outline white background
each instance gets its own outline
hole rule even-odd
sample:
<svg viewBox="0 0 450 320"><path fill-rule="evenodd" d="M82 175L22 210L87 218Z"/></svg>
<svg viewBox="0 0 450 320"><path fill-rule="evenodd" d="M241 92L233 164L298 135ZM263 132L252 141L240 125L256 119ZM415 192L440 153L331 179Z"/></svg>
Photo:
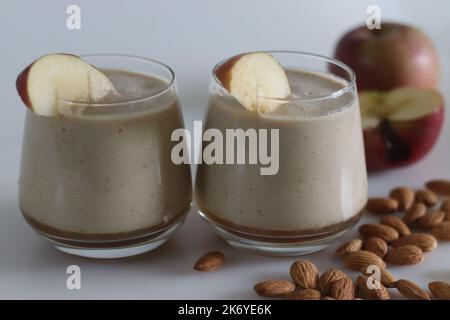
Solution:
<svg viewBox="0 0 450 320"><path fill-rule="evenodd" d="M179 1L21 1L1 1L0 8L0 38L2 42L0 65L1 114L0 119L0 298L144 298L243 299L256 297L251 288L255 282L269 278L286 278L292 259L260 257L240 252L229 247L214 235L209 227L192 211L186 223L166 245L150 254L136 260L118 262L94 261L69 256L58 252L32 232L20 215L17 202L17 182L24 111L15 89L15 77L30 62L41 55L51 52L92 53L118 53L139 55L163 61L175 70L187 127L192 128L193 120L201 120L205 111L207 87L211 68L220 60L236 53L250 50L273 49L296 50L332 55L335 42L347 29L365 21L367 5L374 4L380 5L383 20L394 20L413 24L424 30L434 41L441 57L443 72L442 91L449 102L450 18L450 2L445 0L421 1L373 1L355 0L335 1L315 0L269 1L265 0ZM437 146L425 160L411 167L370 177L370 194L385 195L391 187L400 184L408 184L417 187L430 177L450 177L450 142L447 122ZM426 255L426 261L417 266L391 268L395 275L415 280L423 286L433 280L450 281L450 244L443 244L435 251ZM226 255L226 264L216 273L202 274L192 271L192 265L201 254L212 249L222 250ZM79 4L82 11L82 30L70 31L65 28L66 9L69 4ZM341 262L332 256L336 243L327 250L308 256L323 271L332 266L342 267ZM66 267L72 264L80 265L82 272L82 290L69 291L65 287ZM355 229L347 237L355 234Z"/></svg>

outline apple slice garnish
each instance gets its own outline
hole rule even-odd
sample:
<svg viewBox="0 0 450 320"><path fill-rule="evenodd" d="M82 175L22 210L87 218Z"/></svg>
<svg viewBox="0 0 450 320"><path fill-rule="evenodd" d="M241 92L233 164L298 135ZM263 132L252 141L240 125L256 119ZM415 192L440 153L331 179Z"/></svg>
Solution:
<svg viewBox="0 0 450 320"><path fill-rule="evenodd" d="M438 92L432 89L425 89L406 87L393 90L385 93L370 91L365 91L359 94L359 99L361 110L361 114L363 122L363 128L367 128L376 126L384 119L392 121L410 121L424 117L437 111L443 104L443 98Z"/></svg>
<svg viewBox="0 0 450 320"><path fill-rule="evenodd" d="M234 57L224 63L216 69L216 76L228 92L240 102L247 110L260 113L267 113L275 111L283 102L276 99L283 99L289 96L291 92L289 81L285 71L281 65L269 54L262 52L255 52Z"/></svg>
<svg viewBox="0 0 450 320"><path fill-rule="evenodd" d="M58 105L60 99L84 102L94 102L100 100L110 93L114 92L114 88L108 77L98 69L74 55L57 53L46 55L36 60L21 72L17 78L16 85L18 93L25 105L31 109L37 114L45 116L54 116L59 113Z"/></svg>
<svg viewBox="0 0 450 320"><path fill-rule="evenodd" d="M369 171L374 171L405 166L413 163L424 157L431 149L437 140L443 123L444 107L443 99L440 93L432 89L424 89L408 87L404 87L385 92L376 92L364 91L359 96L364 137L367 166Z"/></svg>

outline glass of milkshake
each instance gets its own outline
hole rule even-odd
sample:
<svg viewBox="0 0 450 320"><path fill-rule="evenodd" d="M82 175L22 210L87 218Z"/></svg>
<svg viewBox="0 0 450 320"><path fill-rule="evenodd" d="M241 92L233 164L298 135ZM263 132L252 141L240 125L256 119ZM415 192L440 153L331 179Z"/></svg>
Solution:
<svg viewBox="0 0 450 320"><path fill-rule="evenodd" d="M219 63L214 69L209 91L210 97L209 106L204 122L204 132L213 129L222 133L226 142L227 131L241 129L247 134L240 144L244 144L245 160L259 154L262 147L269 149L271 153L278 153L278 165L271 173L263 174L261 169L268 166L261 161L257 163L204 162L198 165L195 186L195 196L200 215L211 224L217 233L233 246L269 255L299 255L319 250L351 228L359 219L367 200L367 179L360 114L354 74L351 69L341 62L325 57L307 53L274 51L255 54L271 55L285 75L288 85L287 92L280 83L270 83L276 76L263 67L265 58L250 59L236 63L242 58L255 53L236 56ZM271 130L278 129L278 144L261 145L262 135L257 136L259 142L258 149L252 147L250 129L258 134L262 129ZM239 158L236 143L231 150L226 143L222 150L224 154L234 151ZM246 87L252 85L256 88L254 101ZM208 142L203 142L203 153L208 146ZM275 91L282 95L271 96Z"/></svg>
<svg viewBox="0 0 450 320"><path fill-rule="evenodd" d="M137 255L151 250L164 243L183 221L192 201L192 186L190 168L188 164L175 165L171 160L171 150L175 142L170 141L172 130L184 127L182 114L178 100L174 73L169 67L157 61L137 57L114 55L98 55L84 56L87 67L81 62L62 57L57 54L40 63L41 58L31 65L25 78L19 76L17 85L20 96L29 108L26 115L19 186L19 196L20 208L26 220L33 229L63 252L93 258L121 258ZM46 88L55 88L52 94L32 89L45 84ZM72 98L84 95L86 78L90 82L86 99ZM50 105L47 101L53 93L56 97ZM59 71L49 71L52 65ZM99 85L101 79L108 85ZM95 92L100 98L92 99ZM84 67L88 70L80 76ZM106 88L112 84L113 89Z"/></svg>

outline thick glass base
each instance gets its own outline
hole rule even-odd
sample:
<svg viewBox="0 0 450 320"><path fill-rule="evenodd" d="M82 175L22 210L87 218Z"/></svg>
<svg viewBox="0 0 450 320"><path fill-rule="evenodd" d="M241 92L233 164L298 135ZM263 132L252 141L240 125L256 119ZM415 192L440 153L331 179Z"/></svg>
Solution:
<svg viewBox="0 0 450 320"><path fill-rule="evenodd" d="M275 237L257 236L234 230L228 228L214 220L210 219L205 213L199 210L200 216L211 224L216 233L232 246L239 249L263 255L284 257L285 256L300 256L319 251L327 247L329 243L344 234L356 224L360 217L360 214L340 225L332 231L326 233L318 234L304 235L296 237Z"/></svg>
<svg viewBox="0 0 450 320"><path fill-rule="evenodd" d="M84 243L83 241L78 241L76 244L72 239L69 244L65 239L57 238L47 235L42 232L38 232L42 237L52 243L55 248L65 253L82 257L97 259L122 259L140 255L153 250L165 243L170 237L183 223L186 215L185 215L169 227L161 231L158 231L141 238L134 239L125 244L118 242L119 243L102 241L95 244L95 242Z"/></svg>

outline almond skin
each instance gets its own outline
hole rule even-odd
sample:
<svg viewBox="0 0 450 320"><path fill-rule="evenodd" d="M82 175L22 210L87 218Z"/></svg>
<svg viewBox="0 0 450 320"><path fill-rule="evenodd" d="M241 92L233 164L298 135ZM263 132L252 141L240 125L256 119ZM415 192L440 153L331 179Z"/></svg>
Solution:
<svg viewBox="0 0 450 320"><path fill-rule="evenodd" d="M293 263L290 268L290 275L292 279L300 288L305 289L312 289L316 288L319 277L319 273L317 268L312 262L305 260L298 260Z"/></svg>
<svg viewBox="0 0 450 320"><path fill-rule="evenodd" d="M386 300L390 299L390 296L388 291L380 282L379 285L379 289L373 288L369 288L368 284L367 284L369 280L370 281L369 277L363 275L359 275L356 281L358 288L358 295L360 298L372 300Z"/></svg>
<svg viewBox="0 0 450 320"><path fill-rule="evenodd" d="M450 241L450 221L445 221L437 225L433 226L431 231L434 236L439 240Z"/></svg>
<svg viewBox="0 0 450 320"><path fill-rule="evenodd" d="M431 235L423 233L413 233L413 234L403 237L400 238L392 242L391 244L394 248L406 245L414 245L420 248L421 248L422 251L427 252L434 250L437 247L438 243L435 237Z"/></svg>
<svg viewBox="0 0 450 320"><path fill-rule="evenodd" d="M429 300L431 299L428 293L422 289L416 284L409 280L401 279L397 281L395 286L400 293L404 296L409 299L416 300Z"/></svg>
<svg viewBox="0 0 450 320"><path fill-rule="evenodd" d="M409 209L404 213L403 220L406 224L410 224L414 222L423 217L426 213L426 206L422 203L414 203L411 207L410 209Z"/></svg>
<svg viewBox="0 0 450 320"><path fill-rule="evenodd" d="M431 206L435 205L438 201L437 195L433 192L431 190L423 189L422 190L418 190L415 195L415 201L421 203L425 204L427 206Z"/></svg>
<svg viewBox="0 0 450 320"><path fill-rule="evenodd" d="M335 298L337 300L352 300L356 297L356 293L357 289L355 283L349 278L343 278L333 282L331 286L331 297Z"/></svg>
<svg viewBox="0 0 450 320"><path fill-rule="evenodd" d="M414 191L411 188L403 186L402 187L398 187L394 189L390 192L390 197L398 202L398 210L402 210L402 211L406 210L410 208L414 201L415 195Z"/></svg>
<svg viewBox="0 0 450 320"><path fill-rule="evenodd" d="M366 205L366 210L372 213L381 214L387 214L395 212L398 208L398 203L396 200L389 198L373 198L369 199Z"/></svg>
<svg viewBox="0 0 450 320"><path fill-rule="evenodd" d="M353 239L353 240L346 242L339 247L338 248L336 251L336 255L339 256L343 256L348 253L351 252L361 250L363 245L363 241L360 239Z"/></svg>
<svg viewBox="0 0 450 320"><path fill-rule="evenodd" d="M430 212L425 215L421 218L419 220L419 226L424 229L429 229L438 224L439 224L444 221L445 216L445 212L443 211L437 210L439 211Z"/></svg>
<svg viewBox="0 0 450 320"><path fill-rule="evenodd" d="M363 269L367 269L367 267L371 265L375 265L381 268L387 267L383 260L371 251L361 250L357 251L351 252L344 256L343 259L344 265L348 268L352 270L359 271Z"/></svg>
<svg viewBox="0 0 450 320"><path fill-rule="evenodd" d="M382 258L385 256L388 250L388 246L386 242L381 238L377 237L369 237L364 240L363 245L363 249L374 253L378 256Z"/></svg>
<svg viewBox="0 0 450 320"><path fill-rule="evenodd" d="M263 297L282 297L291 294L295 289L295 284L290 281L284 280L268 280L256 284L254 287L254 291L259 295Z"/></svg>
<svg viewBox="0 0 450 320"><path fill-rule="evenodd" d="M395 287L395 284L397 280L395 278L386 268L380 268L380 281L382 285L388 288L392 288ZM368 276L372 276L374 274L372 273L367 272L367 268L362 268L364 269L360 270L364 275Z"/></svg>
<svg viewBox="0 0 450 320"><path fill-rule="evenodd" d="M331 285L333 282L338 280L344 278L348 277L345 272L342 271L338 269L333 268L326 271L319 277L318 284L318 288L322 294L322 295L326 296L330 294L331 292Z"/></svg>
<svg viewBox="0 0 450 320"><path fill-rule="evenodd" d="M432 293L435 298L441 300L450 300L450 283L445 282L441 281L436 281L428 284L428 287Z"/></svg>
<svg viewBox="0 0 450 320"><path fill-rule="evenodd" d="M419 247L412 245L403 245L405 246L400 246L396 248L391 249L386 255L384 260L389 264L400 265L411 265L416 264L424 260L424 256L423 252Z"/></svg>
<svg viewBox="0 0 450 320"><path fill-rule="evenodd" d="M294 291L294 292L283 297L283 299L290 300L320 300L321 298L321 294L318 290L312 289L302 289Z"/></svg>
<svg viewBox="0 0 450 320"><path fill-rule="evenodd" d="M202 256L195 264L193 268L194 268L194 270L202 272L206 272L213 271L219 268L223 263L225 259L225 257L223 253L218 251L211 251Z"/></svg>
<svg viewBox="0 0 450 320"><path fill-rule="evenodd" d="M436 179L437 180L432 180L426 183L426 187L430 190L437 194L445 196L450 196L450 180Z"/></svg>
<svg viewBox="0 0 450 320"><path fill-rule="evenodd" d="M380 221L381 224L389 226L393 228L398 232L400 238L401 237L411 234L411 232L409 228L404 221L397 217L392 215L388 215L381 218Z"/></svg>
<svg viewBox="0 0 450 320"><path fill-rule="evenodd" d="M398 232L394 229L388 226L381 224L364 224L360 226L359 231L360 234L365 237L377 237L381 238L388 243L399 238L399 236Z"/></svg>

